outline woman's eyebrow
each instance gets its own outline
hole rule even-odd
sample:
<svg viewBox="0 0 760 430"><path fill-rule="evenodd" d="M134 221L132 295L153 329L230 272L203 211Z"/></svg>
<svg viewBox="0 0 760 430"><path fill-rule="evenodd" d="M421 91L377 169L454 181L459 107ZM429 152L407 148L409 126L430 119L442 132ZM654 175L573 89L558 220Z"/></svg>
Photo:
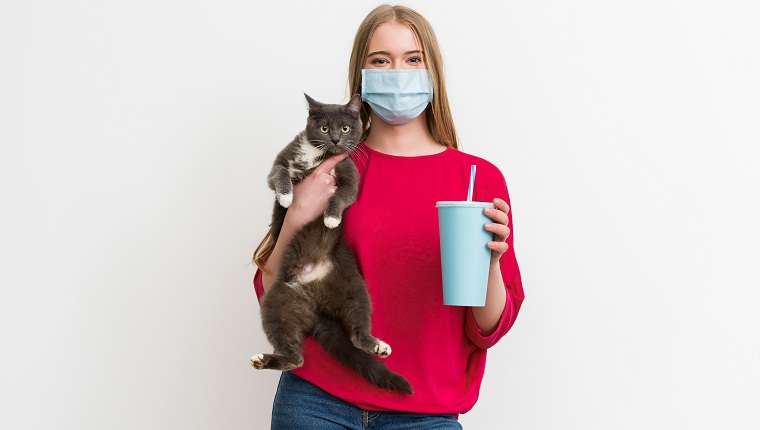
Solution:
<svg viewBox="0 0 760 430"><path fill-rule="evenodd" d="M376 51L368 54L367 57L371 57L375 55L382 55L391 56L390 52L386 51ZM425 53L421 50L413 50L409 51L406 51L403 55L407 55L419 53L419 54L423 54Z"/></svg>

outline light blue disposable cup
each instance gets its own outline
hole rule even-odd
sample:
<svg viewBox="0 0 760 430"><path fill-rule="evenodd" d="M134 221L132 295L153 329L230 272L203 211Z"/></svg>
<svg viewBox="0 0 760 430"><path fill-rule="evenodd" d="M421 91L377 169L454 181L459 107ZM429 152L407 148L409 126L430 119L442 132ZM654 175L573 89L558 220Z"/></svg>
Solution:
<svg viewBox="0 0 760 430"><path fill-rule="evenodd" d="M494 207L492 203L486 202L454 201L442 201L435 203L438 210L441 252L444 305L481 307L485 305L491 251L486 244L493 239L493 234L484 228L484 224L493 221L484 214L484 208Z"/></svg>

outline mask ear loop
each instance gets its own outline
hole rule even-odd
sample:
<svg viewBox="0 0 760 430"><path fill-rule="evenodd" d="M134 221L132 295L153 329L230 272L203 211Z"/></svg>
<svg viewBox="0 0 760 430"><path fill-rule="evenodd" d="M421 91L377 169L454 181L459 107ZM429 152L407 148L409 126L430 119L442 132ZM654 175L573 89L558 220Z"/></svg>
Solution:
<svg viewBox="0 0 760 430"><path fill-rule="evenodd" d="M429 88L431 96L431 98L430 102L431 106L436 95L436 91L434 91L435 86L434 84L434 80L429 68L426 68L426 69L428 73Z"/></svg>
<svg viewBox="0 0 760 430"><path fill-rule="evenodd" d="M362 106L362 112L364 112L366 108L367 117L366 126L364 127L363 134L363 141L367 136L371 127L371 109L367 103L363 101Z"/></svg>

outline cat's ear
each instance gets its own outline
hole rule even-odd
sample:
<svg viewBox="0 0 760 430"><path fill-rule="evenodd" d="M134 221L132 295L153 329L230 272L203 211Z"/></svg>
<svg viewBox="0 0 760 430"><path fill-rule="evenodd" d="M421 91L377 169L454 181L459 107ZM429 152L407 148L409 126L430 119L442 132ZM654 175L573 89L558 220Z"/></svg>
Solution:
<svg viewBox="0 0 760 430"><path fill-rule="evenodd" d="M355 94L348 103L347 106L351 112L358 114L361 110L362 104L361 94Z"/></svg>
<svg viewBox="0 0 760 430"><path fill-rule="evenodd" d="M309 96L308 94L304 93L304 95L306 99L308 104L309 110L310 111L317 109L321 106L321 103L320 103Z"/></svg>

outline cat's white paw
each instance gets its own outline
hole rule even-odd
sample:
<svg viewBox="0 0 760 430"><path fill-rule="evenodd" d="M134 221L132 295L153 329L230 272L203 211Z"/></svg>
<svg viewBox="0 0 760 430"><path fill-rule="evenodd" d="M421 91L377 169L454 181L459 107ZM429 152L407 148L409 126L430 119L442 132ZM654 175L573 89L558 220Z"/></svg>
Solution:
<svg viewBox="0 0 760 430"><path fill-rule="evenodd" d="M340 223L341 219L334 217L325 217L324 220L324 224L329 228L333 228L337 227Z"/></svg>
<svg viewBox="0 0 760 430"><path fill-rule="evenodd" d="M264 361L264 355L262 354L256 354L250 358L250 362L253 367L257 369L262 369L264 368L264 364L263 359Z"/></svg>
<svg viewBox="0 0 760 430"><path fill-rule="evenodd" d="M286 194L279 194L277 197L278 201L282 207L287 208L289 207L292 202L293 196L293 192Z"/></svg>
<svg viewBox="0 0 760 430"><path fill-rule="evenodd" d="M392 351L390 345L380 340L378 340L378 344L375 345L374 350L373 352L377 355L382 358L384 358L390 355Z"/></svg>

